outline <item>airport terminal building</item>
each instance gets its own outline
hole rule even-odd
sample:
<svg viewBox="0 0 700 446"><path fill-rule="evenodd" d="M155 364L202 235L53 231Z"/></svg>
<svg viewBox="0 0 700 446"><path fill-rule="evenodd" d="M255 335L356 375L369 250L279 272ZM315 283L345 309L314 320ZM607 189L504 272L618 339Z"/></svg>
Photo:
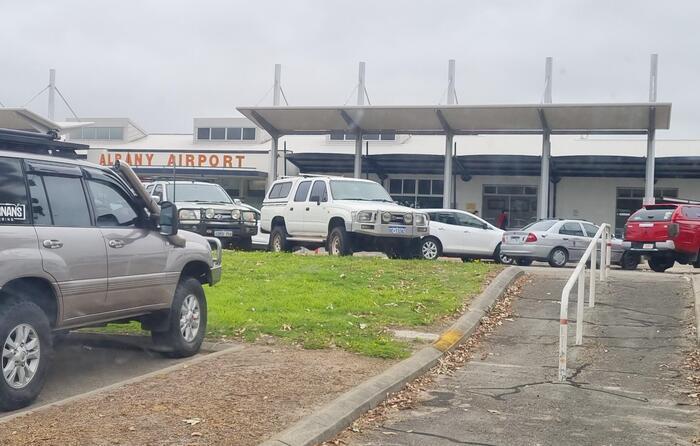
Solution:
<svg viewBox="0 0 700 446"><path fill-rule="evenodd" d="M191 134L149 134L129 119L82 118L93 124L70 131L68 141L90 144L87 160L107 166L119 158L131 164L143 179L168 178L201 180L219 183L233 196L259 208L263 199L270 169L271 135L257 123L245 118L194 118ZM611 136L570 134L551 136L549 211L550 216L588 219L594 222L611 222L620 234L629 213L641 207L644 191L646 137L641 135ZM542 148L541 137L534 135L455 135L452 165L452 182L451 207L476 212L491 222L504 209L510 213L510 226L519 227L537 218ZM403 134L387 131L362 134L362 176L381 182L395 200L413 207L442 207L446 192L444 179L445 139L435 135ZM298 173L352 176L357 145L354 132L335 132L329 134L280 136L278 143L277 175L293 175ZM700 140L668 140L656 139L655 196L700 199Z"/></svg>

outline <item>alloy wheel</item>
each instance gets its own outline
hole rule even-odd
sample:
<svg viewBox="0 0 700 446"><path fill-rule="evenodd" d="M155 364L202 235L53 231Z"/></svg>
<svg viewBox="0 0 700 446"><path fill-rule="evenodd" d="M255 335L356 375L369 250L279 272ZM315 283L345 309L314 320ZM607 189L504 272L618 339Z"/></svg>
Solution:
<svg viewBox="0 0 700 446"><path fill-rule="evenodd" d="M40 341L36 331L33 327L27 324L20 324L13 328L6 339L3 346L1 363L3 376L7 384L11 387L17 389L21 389L27 386L32 380L35 375L39 365L40 359Z"/></svg>
<svg viewBox="0 0 700 446"><path fill-rule="evenodd" d="M198 333L200 325L200 309L197 297L193 294L189 294L184 298L180 311L180 331L183 338L186 342L192 342L196 337Z"/></svg>
<svg viewBox="0 0 700 446"><path fill-rule="evenodd" d="M436 259L438 255L438 249L437 244L431 240L427 240L422 243L421 251L424 259L431 260Z"/></svg>

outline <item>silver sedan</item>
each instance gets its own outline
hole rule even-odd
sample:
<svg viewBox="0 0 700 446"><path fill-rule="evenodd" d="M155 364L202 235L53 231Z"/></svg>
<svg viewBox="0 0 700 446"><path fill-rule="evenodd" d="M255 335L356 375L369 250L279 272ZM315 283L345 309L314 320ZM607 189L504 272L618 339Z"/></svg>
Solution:
<svg viewBox="0 0 700 446"><path fill-rule="evenodd" d="M517 265L526 266L535 261L547 262L553 267L563 267L569 262L578 262L591 242L592 238L598 230L597 226L589 222L580 220L542 220L530 224L519 231L509 231L504 234L501 249L501 253L515 259ZM635 269L639 261L639 257L626 252L622 248L620 239L612 239L611 263L620 265L626 269Z"/></svg>

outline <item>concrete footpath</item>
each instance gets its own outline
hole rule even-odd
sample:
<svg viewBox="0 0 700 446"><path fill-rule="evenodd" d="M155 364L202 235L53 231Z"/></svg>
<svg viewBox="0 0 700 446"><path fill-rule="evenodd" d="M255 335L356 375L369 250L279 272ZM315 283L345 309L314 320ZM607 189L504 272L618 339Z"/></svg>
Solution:
<svg viewBox="0 0 700 446"><path fill-rule="evenodd" d="M574 347L576 287L572 293L569 314L569 355L570 383L556 383L560 292L572 269L529 268L533 278L515 302L513 321L507 322L487 338L472 360L453 375L440 377L430 391L423 392L420 403L413 409L395 413L379 427L350 436L347 440L356 445L646 445L689 445L700 429L700 406L686 395L690 387L681 370L684 354L694 346L688 327L693 320L693 295L689 279L679 274L612 270L608 284L598 284L596 307L585 311L584 346Z"/></svg>

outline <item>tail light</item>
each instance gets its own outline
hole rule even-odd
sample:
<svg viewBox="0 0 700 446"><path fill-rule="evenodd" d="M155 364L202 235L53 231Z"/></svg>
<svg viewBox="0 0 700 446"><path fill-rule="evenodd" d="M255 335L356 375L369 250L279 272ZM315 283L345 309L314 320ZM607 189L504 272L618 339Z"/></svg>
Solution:
<svg viewBox="0 0 700 446"><path fill-rule="evenodd" d="M679 233L680 228L678 223L670 223L667 228L669 237L673 238L676 237Z"/></svg>
<svg viewBox="0 0 700 446"><path fill-rule="evenodd" d="M533 233L529 233L526 238L525 240L526 244L528 242L535 242L538 240L536 235Z"/></svg>

